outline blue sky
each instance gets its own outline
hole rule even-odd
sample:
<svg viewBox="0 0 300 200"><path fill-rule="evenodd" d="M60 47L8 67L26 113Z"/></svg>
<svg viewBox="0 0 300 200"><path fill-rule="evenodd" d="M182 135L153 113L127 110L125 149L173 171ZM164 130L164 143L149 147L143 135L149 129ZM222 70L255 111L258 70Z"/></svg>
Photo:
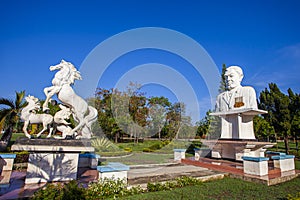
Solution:
<svg viewBox="0 0 300 200"><path fill-rule="evenodd" d="M211 57L220 72L223 62L227 65L240 65L244 70L245 77L242 84L253 86L258 93L274 81L284 93L289 87L299 94L300 86L300 25L300 1L294 0L234 1L230 0L226 1L216 0L211 1L189 0L175 0L171 1L165 0L140 1L136 0L104 1L25 1L3 0L0 4L0 24L1 28L0 37L0 67L1 71L0 86L0 97L13 98L15 91L26 90L26 93L44 99L43 88L50 85L54 72L49 72L49 66L56 64L62 59L72 62L79 69L95 47L110 38L125 31L146 27L158 27L176 31L183 34L200 44ZM192 87L197 97L197 102L184 102L188 104L198 103L202 117L206 110L211 108L211 96L208 91L207 85L191 64L181 57L173 53L157 49L141 49L122 55L111 64L99 80L99 86L107 88L114 87L124 74L138 66L149 63L163 64L173 69L184 77ZM164 87L158 84L146 85L142 88L149 96L164 95L176 102L176 94L168 85ZM177 82L177 78L170 75L162 74L158 75ZM82 76L85 81L90 78Z"/></svg>

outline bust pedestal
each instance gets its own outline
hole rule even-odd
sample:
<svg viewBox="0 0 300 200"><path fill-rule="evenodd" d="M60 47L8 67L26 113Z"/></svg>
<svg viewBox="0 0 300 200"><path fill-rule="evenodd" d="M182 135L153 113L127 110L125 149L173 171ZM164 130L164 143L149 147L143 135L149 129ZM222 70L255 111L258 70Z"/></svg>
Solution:
<svg viewBox="0 0 300 200"><path fill-rule="evenodd" d="M211 149L211 157L216 158L221 158L237 160L242 161L242 156L264 157L264 153L266 149L272 147L274 144L267 142L257 142L254 132L253 127L253 117L256 115L263 114L267 113L267 111L256 109L246 108L248 109L236 109L225 112L219 112L211 113L212 116L219 116L221 119L221 136L219 140L209 140L203 141L203 144L207 146Z"/></svg>
<svg viewBox="0 0 300 200"><path fill-rule="evenodd" d="M260 114L265 114L268 112L267 111L256 109L235 109L237 110L233 110L225 112L218 112L212 113L209 115L215 116L219 116L221 119L221 139L239 139L256 140L253 128L253 117Z"/></svg>

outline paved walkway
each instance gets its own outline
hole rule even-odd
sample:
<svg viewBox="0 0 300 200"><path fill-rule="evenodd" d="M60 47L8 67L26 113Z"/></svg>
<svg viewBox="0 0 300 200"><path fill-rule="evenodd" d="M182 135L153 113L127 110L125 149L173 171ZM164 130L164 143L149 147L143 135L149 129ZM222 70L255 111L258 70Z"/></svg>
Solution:
<svg viewBox="0 0 300 200"><path fill-rule="evenodd" d="M128 181L129 185L141 185L146 184L149 182L161 182L171 180L173 180L178 177L186 176L198 178L203 180L203 181L211 179L218 179L223 178L226 173L222 172L213 171L206 168L201 167L197 166L181 164L169 164L167 165L153 166L145 167L141 166L137 167L131 167L130 171L128 173Z"/></svg>

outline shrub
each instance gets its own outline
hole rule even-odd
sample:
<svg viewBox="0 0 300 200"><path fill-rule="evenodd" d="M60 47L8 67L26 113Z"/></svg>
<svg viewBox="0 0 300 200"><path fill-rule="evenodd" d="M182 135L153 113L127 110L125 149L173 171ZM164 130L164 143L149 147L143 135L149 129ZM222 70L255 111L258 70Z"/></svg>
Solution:
<svg viewBox="0 0 300 200"><path fill-rule="evenodd" d="M111 142L111 141L104 137L100 138L96 138L91 140L92 147L93 146L96 150L98 152L102 152L115 151L119 149Z"/></svg>
<svg viewBox="0 0 300 200"><path fill-rule="evenodd" d="M32 198L33 200L37 200L52 199L58 200L62 199L62 193L61 193L63 185L60 183L59 183L55 185L53 184L47 184L46 187L43 188L34 193L33 197Z"/></svg>
<svg viewBox="0 0 300 200"><path fill-rule="evenodd" d="M191 177L184 176L182 177L174 179L176 180L176 184L178 187L182 187L196 185L202 184L202 181L198 179Z"/></svg>
<svg viewBox="0 0 300 200"><path fill-rule="evenodd" d="M126 147L125 149L124 147L124 151L128 152L132 152L132 149L130 147Z"/></svg>
<svg viewBox="0 0 300 200"><path fill-rule="evenodd" d="M124 180L120 179L115 179L103 178L105 179L100 179L98 182L90 184L88 189L87 192L87 199L99 199L116 198L127 195L128 194L127 187L127 186Z"/></svg>
<svg viewBox="0 0 300 200"><path fill-rule="evenodd" d="M299 158L300 158L300 149L299 151L295 150L291 150L290 149L289 154L294 155Z"/></svg>
<svg viewBox="0 0 300 200"><path fill-rule="evenodd" d="M287 199L290 200L299 200L300 198L300 192L299 192L294 196L293 196L290 194L288 194Z"/></svg>
<svg viewBox="0 0 300 200"><path fill-rule="evenodd" d="M169 181L165 183L148 183L147 186L147 191L150 192L162 191L166 190L170 190L174 188L183 187L187 186L198 185L202 183L202 181L192 177L182 176L184 177L176 178L175 181Z"/></svg>
<svg viewBox="0 0 300 200"><path fill-rule="evenodd" d="M149 148L143 148L143 152L152 152L155 151Z"/></svg>
<svg viewBox="0 0 300 200"><path fill-rule="evenodd" d="M147 186L147 191L150 192L155 192L160 191L169 190L172 188L168 187L169 185L165 183L166 184L161 183L157 182L159 183L149 183L148 181Z"/></svg>
<svg viewBox="0 0 300 200"><path fill-rule="evenodd" d="M16 153L16 158L14 159L14 163L24 163L28 162L29 156L29 152L25 151L20 151L22 152L16 152L15 155Z"/></svg>
<svg viewBox="0 0 300 200"><path fill-rule="evenodd" d="M65 185L61 184L62 183L54 184L47 184L46 187L35 192L32 198L34 200L42 200L47 199L52 200L82 200L86 199L85 190L83 187L79 186L75 180L71 181Z"/></svg>

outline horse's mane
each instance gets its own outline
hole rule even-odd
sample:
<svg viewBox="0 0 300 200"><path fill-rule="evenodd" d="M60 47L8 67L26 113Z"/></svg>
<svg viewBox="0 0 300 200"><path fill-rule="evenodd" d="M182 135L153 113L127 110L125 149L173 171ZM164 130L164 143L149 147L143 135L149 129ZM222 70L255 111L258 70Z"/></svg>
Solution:
<svg viewBox="0 0 300 200"><path fill-rule="evenodd" d="M69 66L70 72L68 77L70 84L74 84L75 80L82 80L81 74L80 73L74 66L74 65L68 62L67 64L68 68Z"/></svg>

